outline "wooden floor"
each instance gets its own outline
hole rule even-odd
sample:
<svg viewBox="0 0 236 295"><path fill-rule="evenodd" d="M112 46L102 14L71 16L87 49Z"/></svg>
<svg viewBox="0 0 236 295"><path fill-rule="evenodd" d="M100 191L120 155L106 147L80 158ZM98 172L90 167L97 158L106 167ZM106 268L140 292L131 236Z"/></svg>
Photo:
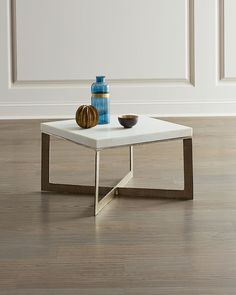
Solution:
<svg viewBox="0 0 236 295"><path fill-rule="evenodd" d="M31 295L38 294L69 295L73 294L120 295L163 295L223 295L236 295L236 118L180 118L169 120L194 127L194 173L195 201L162 200L143 198L117 198L96 217L93 217L93 198L89 196L65 195L40 192L40 140L39 121L0 121L0 288L0 295L11 294ZM181 188L183 175L182 170L182 142L172 142L135 147L135 178L131 185L175 188ZM57 139L52 141L52 165L51 174L54 181L88 184L93 184L93 151ZM115 184L128 169L128 148L122 148L102 152L102 184Z"/></svg>

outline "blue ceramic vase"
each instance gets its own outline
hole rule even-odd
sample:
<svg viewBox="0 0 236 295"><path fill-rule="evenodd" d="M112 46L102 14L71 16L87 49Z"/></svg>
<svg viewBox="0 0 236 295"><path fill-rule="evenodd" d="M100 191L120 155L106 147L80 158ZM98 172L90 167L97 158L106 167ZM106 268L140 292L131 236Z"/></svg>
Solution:
<svg viewBox="0 0 236 295"><path fill-rule="evenodd" d="M91 105L93 106L97 109L99 117L98 124L108 124L110 121L110 109L109 90L109 86L105 81L105 76L97 76L96 78L96 82L92 84L91 89L92 96L91 99Z"/></svg>

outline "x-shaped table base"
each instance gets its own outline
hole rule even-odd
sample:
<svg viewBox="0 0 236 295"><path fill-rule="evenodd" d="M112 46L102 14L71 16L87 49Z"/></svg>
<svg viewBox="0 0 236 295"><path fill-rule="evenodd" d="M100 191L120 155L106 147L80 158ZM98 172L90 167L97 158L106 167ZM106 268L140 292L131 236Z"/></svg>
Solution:
<svg viewBox="0 0 236 295"><path fill-rule="evenodd" d="M95 217L116 195L131 196L137 196L152 197L174 199L193 199L193 174L192 151L192 138L183 138L183 149L184 171L184 190L155 189L143 188L129 188L125 186L133 176L133 146L129 145L129 172L115 187L99 187L100 161L100 150L95 151L95 186L77 185L63 184L51 183L49 180L50 147L50 135L42 132L42 146L41 169L41 189L44 191L52 191L66 193L89 194L94 194L94 213ZM99 193L106 195L103 198L99 200Z"/></svg>

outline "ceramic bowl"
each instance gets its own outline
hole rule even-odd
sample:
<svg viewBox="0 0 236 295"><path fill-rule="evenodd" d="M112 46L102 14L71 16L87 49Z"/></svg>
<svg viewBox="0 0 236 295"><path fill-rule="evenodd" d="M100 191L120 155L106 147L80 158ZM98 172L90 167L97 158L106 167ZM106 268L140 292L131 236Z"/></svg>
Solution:
<svg viewBox="0 0 236 295"><path fill-rule="evenodd" d="M138 116L136 115L120 115L122 116L118 116L119 123L125 128L131 128L135 125L137 124L138 120Z"/></svg>

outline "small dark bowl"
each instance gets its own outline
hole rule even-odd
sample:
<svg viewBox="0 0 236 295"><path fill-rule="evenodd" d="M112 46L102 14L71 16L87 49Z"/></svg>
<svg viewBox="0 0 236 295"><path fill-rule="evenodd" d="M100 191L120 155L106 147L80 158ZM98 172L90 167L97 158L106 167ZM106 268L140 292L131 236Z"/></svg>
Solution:
<svg viewBox="0 0 236 295"><path fill-rule="evenodd" d="M118 117L119 123L125 128L131 128L135 125L137 124L138 120L138 116L136 115L122 115Z"/></svg>

